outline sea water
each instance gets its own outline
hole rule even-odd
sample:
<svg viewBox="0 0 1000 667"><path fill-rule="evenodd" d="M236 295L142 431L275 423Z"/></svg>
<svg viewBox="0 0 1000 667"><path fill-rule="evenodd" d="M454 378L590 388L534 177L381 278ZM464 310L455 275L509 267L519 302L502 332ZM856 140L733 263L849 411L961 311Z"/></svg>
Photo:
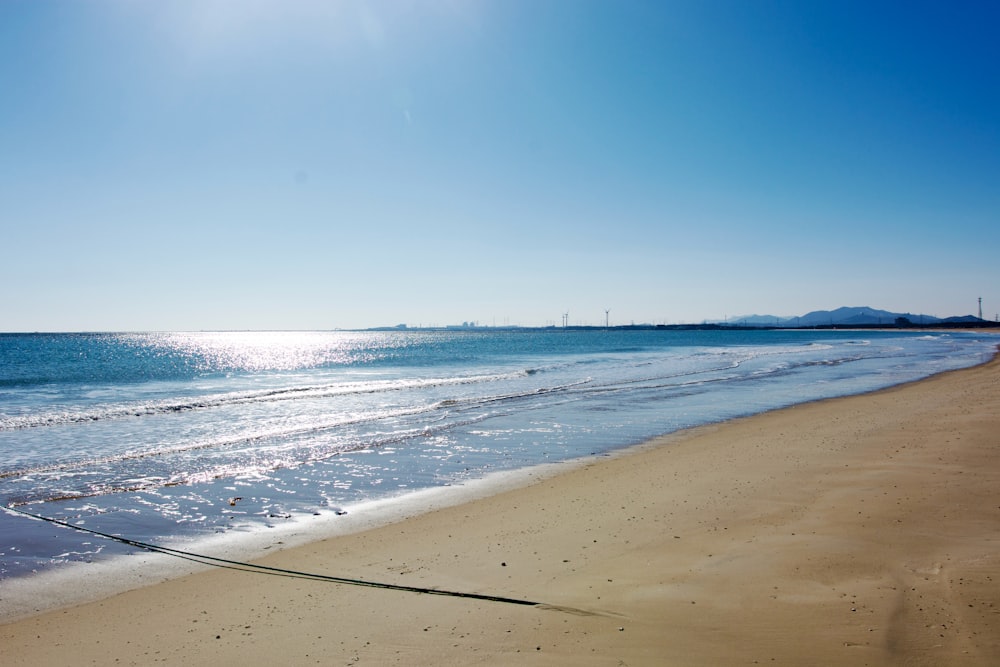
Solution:
<svg viewBox="0 0 1000 667"><path fill-rule="evenodd" d="M974 333L804 330L547 330L0 334L0 504L130 539L180 547L211 535L219 539L325 516L364 512L372 501L402 499L423 489L451 487L495 473L608 453L672 431L817 399L864 392L979 363L991 356L996 341ZM72 563L107 559L135 548L4 511L0 515L0 578L11 578Z"/></svg>

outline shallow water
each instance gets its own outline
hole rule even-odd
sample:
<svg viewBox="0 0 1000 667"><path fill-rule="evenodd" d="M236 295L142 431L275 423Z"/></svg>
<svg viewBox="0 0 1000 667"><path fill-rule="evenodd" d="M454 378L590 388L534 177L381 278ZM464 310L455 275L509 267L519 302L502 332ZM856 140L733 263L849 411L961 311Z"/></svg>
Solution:
<svg viewBox="0 0 1000 667"><path fill-rule="evenodd" d="M982 362L991 356L996 342L973 333L918 333L914 332L589 330L485 331L299 332L0 335L0 503L141 541L175 544L262 530L314 516L354 511L366 502L459 483L491 473L616 450L663 433L810 400L867 391ZM0 576L11 577L69 562L101 559L133 548L9 514L0 514Z"/></svg>

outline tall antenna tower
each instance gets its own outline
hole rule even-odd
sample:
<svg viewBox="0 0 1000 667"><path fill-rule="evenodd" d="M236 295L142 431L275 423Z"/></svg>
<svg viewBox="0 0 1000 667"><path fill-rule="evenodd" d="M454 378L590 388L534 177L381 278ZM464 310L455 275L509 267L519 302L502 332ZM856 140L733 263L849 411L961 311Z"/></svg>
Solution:
<svg viewBox="0 0 1000 667"><path fill-rule="evenodd" d="M978 300L979 307L978 312L978 316L981 321L982 319L982 297L979 297Z"/></svg>

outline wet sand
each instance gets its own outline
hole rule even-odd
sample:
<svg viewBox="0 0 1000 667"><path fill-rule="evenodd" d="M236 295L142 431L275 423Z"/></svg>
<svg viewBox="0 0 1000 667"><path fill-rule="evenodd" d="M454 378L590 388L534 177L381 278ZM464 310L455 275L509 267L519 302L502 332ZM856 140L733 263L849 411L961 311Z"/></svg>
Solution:
<svg viewBox="0 0 1000 667"><path fill-rule="evenodd" d="M541 603L534 605L409 592L218 568L0 626L4 665L145 665L160 662L191 665L454 665L487 664L570 665L991 665L1000 654L1000 362L996 361L868 395L821 401L665 437L619 456L607 457L517 489L410 518L391 525L281 551L258 562L268 566L405 586L489 595Z"/></svg>

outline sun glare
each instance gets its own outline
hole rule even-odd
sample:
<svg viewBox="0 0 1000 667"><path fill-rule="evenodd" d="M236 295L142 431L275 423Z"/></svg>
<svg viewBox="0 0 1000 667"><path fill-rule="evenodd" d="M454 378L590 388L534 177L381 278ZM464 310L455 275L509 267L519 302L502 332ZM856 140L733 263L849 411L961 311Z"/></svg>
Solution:
<svg viewBox="0 0 1000 667"><path fill-rule="evenodd" d="M205 371L248 371L293 370L370 360L383 354L386 349L399 346L399 341L392 341L390 333L383 336L350 332L256 332L194 332L157 334L134 339L133 343L145 346L150 345L191 359Z"/></svg>

